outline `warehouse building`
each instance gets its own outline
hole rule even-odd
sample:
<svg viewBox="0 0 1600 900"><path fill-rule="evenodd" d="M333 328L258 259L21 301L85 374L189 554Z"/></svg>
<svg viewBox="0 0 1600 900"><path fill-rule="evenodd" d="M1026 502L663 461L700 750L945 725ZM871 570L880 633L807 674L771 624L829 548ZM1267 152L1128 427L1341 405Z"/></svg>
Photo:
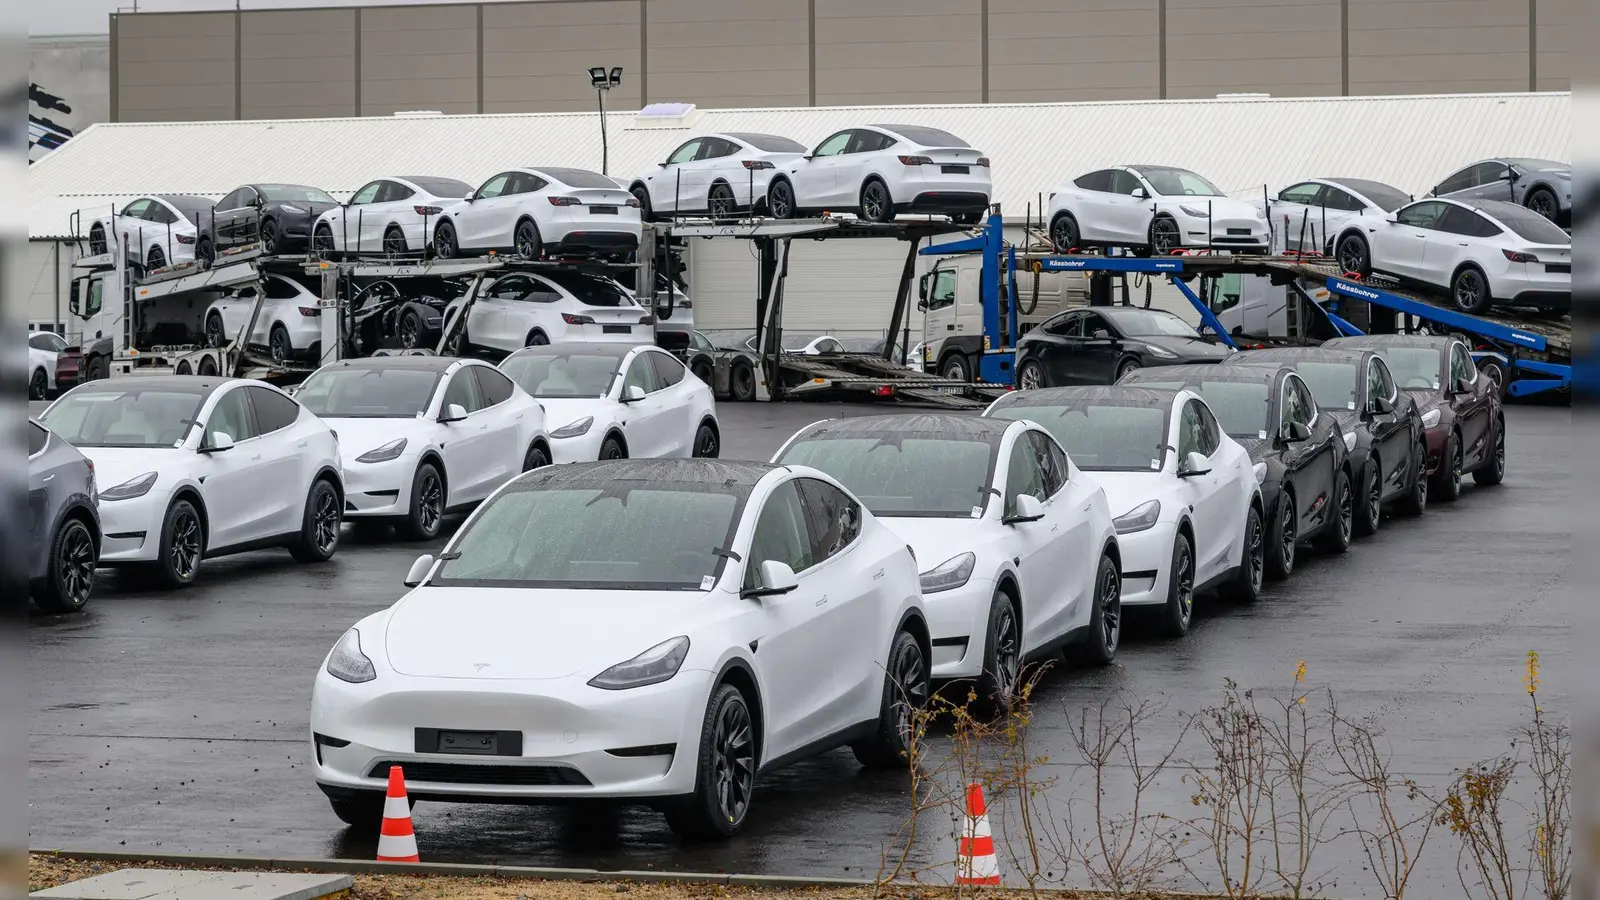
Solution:
<svg viewBox="0 0 1600 900"><path fill-rule="evenodd" d="M785 135L809 145L846 126L877 122L929 124L954 132L993 158L994 201L1002 206L1010 237L1017 241L1053 186L1092 169L1115 164L1161 163L1194 169L1235 197L1252 198L1310 176L1374 178L1420 196L1451 171L1477 159L1503 155L1571 159L1571 97L1569 92L1304 99L1262 98L1039 104L708 109L684 108L606 113L608 173L625 183L692 135L743 130ZM30 168L30 321L65 324L66 273L79 249L71 240L75 215L90 220L142 194L178 193L220 197L242 183L279 182L314 184L342 199L376 176L408 173L447 176L475 184L512 165L602 166L600 118L591 111L541 114L376 116L363 118L100 124L91 127ZM905 256L898 241L797 242L786 294L790 328L865 335L885 328ZM688 256L690 292L701 328L753 327L757 269L747 242L730 240L695 241ZM1184 302L1167 287L1153 295L1156 305L1186 312Z"/></svg>

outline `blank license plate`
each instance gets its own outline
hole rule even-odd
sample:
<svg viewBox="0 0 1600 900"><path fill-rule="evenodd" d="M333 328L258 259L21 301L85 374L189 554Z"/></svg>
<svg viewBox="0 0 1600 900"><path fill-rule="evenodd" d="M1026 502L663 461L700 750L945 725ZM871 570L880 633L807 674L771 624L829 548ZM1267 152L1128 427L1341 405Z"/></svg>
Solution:
<svg viewBox="0 0 1600 900"><path fill-rule="evenodd" d="M1547 273L1562 273L1571 274L1571 264L1553 263L1547 264L1545 268Z"/></svg>
<svg viewBox="0 0 1600 900"><path fill-rule="evenodd" d="M969 174L969 167L965 165L945 165L941 167L942 174Z"/></svg>
<svg viewBox="0 0 1600 900"><path fill-rule="evenodd" d="M605 325L602 329L603 334L631 334L631 326L625 325Z"/></svg>
<svg viewBox="0 0 1600 900"><path fill-rule="evenodd" d="M614 206L591 206L589 208L591 213L596 214L618 214L618 207Z"/></svg>
<svg viewBox="0 0 1600 900"><path fill-rule="evenodd" d="M438 752L480 755L497 755L499 751L497 734L492 732L439 731Z"/></svg>

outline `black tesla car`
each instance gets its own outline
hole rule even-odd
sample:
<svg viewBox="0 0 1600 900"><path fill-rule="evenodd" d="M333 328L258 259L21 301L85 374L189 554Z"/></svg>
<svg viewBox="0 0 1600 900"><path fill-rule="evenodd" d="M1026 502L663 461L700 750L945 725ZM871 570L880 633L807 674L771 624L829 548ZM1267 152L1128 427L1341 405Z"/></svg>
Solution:
<svg viewBox="0 0 1600 900"><path fill-rule="evenodd" d="M1123 377L1118 384L1190 390L1202 395L1224 432L1248 451L1261 490L1267 526L1266 560L1269 572L1276 578L1286 578L1294 569L1296 545L1309 540L1326 552L1343 553L1351 543L1354 522L1353 473L1340 431L1332 415L1318 414L1310 389L1291 368L1264 364L1247 366L1187 365L1132 371Z"/></svg>
<svg viewBox="0 0 1600 900"><path fill-rule="evenodd" d="M204 267L209 267L219 254L232 248L260 242L263 253L270 255L305 251L308 247L313 225L323 212L340 204L330 194L315 187L286 184L253 184L238 187L219 200L210 212L203 214L198 226L196 257Z"/></svg>
<svg viewBox="0 0 1600 900"><path fill-rule="evenodd" d="M1016 385L1021 389L1074 385L1112 385L1127 372L1141 367L1218 363L1235 351L1202 337L1195 328L1171 312L1136 307L1099 307L1071 309L1045 321L1019 338L1016 355Z"/></svg>
<svg viewBox="0 0 1600 900"><path fill-rule="evenodd" d="M1244 351L1227 360L1228 365L1261 365L1292 368L1310 388L1320 413L1333 417L1349 455L1357 489L1355 530L1358 535L1370 535L1379 528L1384 507L1392 504L1405 514L1418 515L1426 508L1428 485L1426 435L1415 400L1399 389L1380 354L1370 351L1303 347Z"/></svg>

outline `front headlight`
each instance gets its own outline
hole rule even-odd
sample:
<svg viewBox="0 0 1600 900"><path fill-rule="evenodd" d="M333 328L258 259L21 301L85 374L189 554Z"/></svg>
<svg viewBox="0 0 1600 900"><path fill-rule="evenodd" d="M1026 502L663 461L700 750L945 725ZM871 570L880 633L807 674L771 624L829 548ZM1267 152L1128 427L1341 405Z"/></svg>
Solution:
<svg viewBox="0 0 1600 900"><path fill-rule="evenodd" d="M1357 436L1355 432L1348 432L1343 434L1343 441L1346 448L1347 452L1353 451L1357 441Z"/></svg>
<svg viewBox="0 0 1600 900"><path fill-rule="evenodd" d="M1174 359L1178 358L1178 354L1165 348L1153 344L1148 346L1148 352L1155 357L1165 359Z"/></svg>
<svg viewBox="0 0 1600 900"><path fill-rule="evenodd" d="M968 551L951 558L930 570L920 574L921 589L924 594L950 590L963 586L969 581L975 567L976 559L975 553Z"/></svg>
<svg viewBox="0 0 1600 900"><path fill-rule="evenodd" d="M1426 428L1431 428L1435 427L1440 423L1442 416L1442 410L1439 408L1434 408L1425 412L1421 417L1422 425Z"/></svg>
<svg viewBox="0 0 1600 900"><path fill-rule="evenodd" d="M1258 483L1264 482L1268 469L1267 462L1256 462L1253 467L1254 476Z"/></svg>
<svg viewBox="0 0 1600 900"><path fill-rule="evenodd" d="M328 659L326 669L329 674L341 680L351 683L364 683L375 679L376 673L373 663L361 650L359 632L354 628L350 628L336 644Z"/></svg>
<svg viewBox="0 0 1600 900"><path fill-rule="evenodd" d="M1181 211L1190 216L1200 218L1210 218L1210 213L1206 209L1193 207L1186 205L1179 205Z"/></svg>
<svg viewBox="0 0 1600 900"><path fill-rule="evenodd" d="M145 495L150 491L158 479L158 472L150 472L101 492L100 499L104 501L116 501L137 498Z"/></svg>
<svg viewBox="0 0 1600 900"><path fill-rule="evenodd" d="M1161 507L1158 500L1149 500L1113 520L1113 524L1118 535L1138 532L1152 528L1157 522L1159 518Z"/></svg>
<svg viewBox="0 0 1600 900"><path fill-rule="evenodd" d="M356 461L363 463L375 463L393 460L399 457L407 445L407 438L401 438L369 451L357 457Z"/></svg>
<svg viewBox="0 0 1600 900"><path fill-rule="evenodd" d="M691 646L688 636L679 636L656 645L631 659L608 668L588 682L590 686L610 690L624 690L663 682L673 678L683 663Z"/></svg>
<svg viewBox="0 0 1600 900"><path fill-rule="evenodd" d="M581 436L589 431L593 423L593 417L589 416L575 421L550 432L549 436L553 438L569 438Z"/></svg>
<svg viewBox="0 0 1600 900"><path fill-rule="evenodd" d="M308 211L292 205L285 204L280 207L284 212L295 214L304 214Z"/></svg>

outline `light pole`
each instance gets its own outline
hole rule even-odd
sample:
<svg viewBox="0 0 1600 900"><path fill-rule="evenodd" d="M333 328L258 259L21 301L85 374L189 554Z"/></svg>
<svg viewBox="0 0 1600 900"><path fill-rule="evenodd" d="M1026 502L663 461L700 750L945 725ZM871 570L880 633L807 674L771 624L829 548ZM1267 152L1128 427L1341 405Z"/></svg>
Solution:
<svg viewBox="0 0 1600 900"><path fill-rule="evenodd" d="M604 67L591 67L588 71L592 86L596 89L599 108L602 139L602 174L608 174L608 143L606 129L605 104L604 97L609 90L620 85L623 71L621 67L613 67L608 70Z"/></svg>

